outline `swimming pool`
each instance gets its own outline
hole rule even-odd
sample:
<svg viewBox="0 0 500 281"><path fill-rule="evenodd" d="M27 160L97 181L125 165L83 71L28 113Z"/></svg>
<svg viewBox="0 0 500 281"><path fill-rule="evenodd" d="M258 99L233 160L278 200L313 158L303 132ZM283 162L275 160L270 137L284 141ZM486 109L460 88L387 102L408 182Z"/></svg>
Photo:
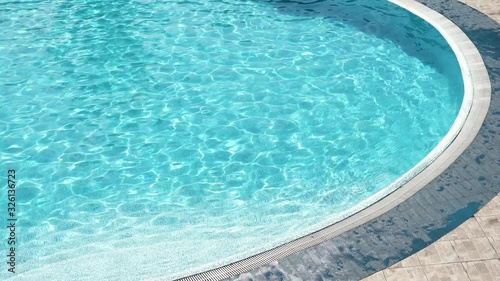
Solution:
<svg viewBox="0 0 500 281"><path fill-rule="evenodd" d="M19 1L0 5L0 39L0 80L2 168L17 168L19 177L18 202L19 270L32 278L59 277L62 267L70 276L105 277L122 275L132 279L161 276L178 277L237 260L279 245L342 219L415 166L442 140L454 122L463 100L463 84L456 58L444 39L428 23L385 1L330 1L313 3L241 1L182 2L178 1L89 1L77 3Z"/></svg>

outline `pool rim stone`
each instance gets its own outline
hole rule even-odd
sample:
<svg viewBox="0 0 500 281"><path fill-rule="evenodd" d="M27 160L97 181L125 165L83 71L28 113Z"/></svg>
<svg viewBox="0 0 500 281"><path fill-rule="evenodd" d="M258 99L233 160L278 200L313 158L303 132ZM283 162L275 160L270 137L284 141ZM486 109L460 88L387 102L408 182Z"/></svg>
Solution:
<svg viewBox="0 0 500 281"><path fill-rule="evenodd" d="M491 85L486 67L480 53L472 42L462 30L449 19L424 5L413 0L388 0L426 21L438 30L453 50L460 65L464 86L464 101L450 133L459 121L458 130L453 134L448 133L436 148L443 146L441 151L432 157L435 149L423 160L416 167L426 160L432 160L421 170L416 172L399 187L346 218L322 229L261 253L214 269L184 277L179 277L176 281L223 280L252 270L311 247L338 236L384 214L407 200L446 170L467 148L477 136L489 109L491 98Z"/></svg>

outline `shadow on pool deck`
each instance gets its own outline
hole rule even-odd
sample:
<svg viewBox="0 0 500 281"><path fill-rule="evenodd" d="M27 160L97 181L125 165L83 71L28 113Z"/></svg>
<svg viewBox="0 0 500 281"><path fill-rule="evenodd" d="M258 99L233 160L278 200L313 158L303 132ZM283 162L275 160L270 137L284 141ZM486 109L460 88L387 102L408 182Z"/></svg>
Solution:
<svg viewBox="0 0 500 281"><path fill-rule="evenodd" d="M476 46L483 57L491 80L492 92L490 109L478 135L470 146L446 171L409 199L383 215L363 225L325 242L234 278L231 280L293 280L298 278L302 280L358 280L383 269L413 254L434 242L470 218L482 207L500 192L500 99L498 95L500 88L500 29L498 24L483 14L457 1L426 0L420 2L448 17L466 33ZM308 8L299 4L286 1L278 2L266 2L276 6L282 10L305 14ZM317 3L316 5L328 5L331 1Z"/></svg>

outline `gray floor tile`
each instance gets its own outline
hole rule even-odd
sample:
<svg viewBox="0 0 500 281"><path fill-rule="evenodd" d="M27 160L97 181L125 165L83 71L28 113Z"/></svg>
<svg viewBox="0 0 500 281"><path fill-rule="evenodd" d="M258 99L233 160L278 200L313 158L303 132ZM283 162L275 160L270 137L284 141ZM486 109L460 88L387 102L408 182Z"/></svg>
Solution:
<svg viewBox="0 0 500 281"><path fill-rule="evenodd" d="M460 261L470 261L488 259L498 258L498 256L487 238L475 238L473 239L455 240L451 241L451 246L452 244L456 253L460 259Z"/></svg>
<svg viewBox="0 0 500 281"><path fill-rule="evenodd" d="M500 234L497 236L488 237L489 240L491 245L492 245L496 252L499 257L500 257Z"/></svg>
<svg viewBox="0 0 500 281"><path fill-rule="evenodd" d="M486 235L486 236L490 237L493 236L500 235L500 215L495 215L497 216L491 216L477 217L477 220L482 229Z"/></svg>
<svg viewBox="0 0 500 281"><path fill-rule="evenodd" d="M492 259L494 260L490 260L471 262L464 262L463 265L472 281L500 281L500 260L496 259Z"/></svg>
<svg viewBox="0 0 500 281"><path fill-rule="evenodd" d="M471 218L462 224L454 230L448 234L443 237L443 240L455 240L459 239L478 238L485 237L485 234L475 218Z"/></svg>
<svg viewBox="0 0 500 281"><path fill-rule="evenodd" d="M487 203L482 209L477 212L475 216L479 217L488 216L500 216L500 196L496 196L492 198L492 200Z"/></svg>
<svg viewBox="0 0 500 281"><path fill-rule="evenodd" d="M387 281L432 281L427 278L424 270L422 266L417 266L419 267L400 268L388 269L384 270L384 273Z"/></svg>
<svg viewBox="0 0 500 281"><path fill-rule="evenodd" d="M469 278L461 263L449 263L451 264L430 265L424 266L427 277L430 281L464 281L469 280Z"/></svg>
<svg viewBox="0 0 500 281"><path fill-rule="evenodd" d="M297 272L295 269L295 266L290 264L290 262L286 259L282 259L278 261L280 268L287 276L290 280L302 280L302 278Z"/></svg>
<svg viewBox="0 0 500 281"><path fill-rule="evenodd" d="M291 281L291 280L286 274L281 266L278 262L272 262L270 265L260 268L260 272L263 274L266 279L266 280L273 281Z"/></svg>
<svg viewBox="0 0 500 281"><path fill-rule="evenodd" d="M391 268L396 268L409 267L420 266L421 264L419 260L418 255L415 254L397 263L390 267Z"/></svg>
<svg viewBox="0 0 500 281"><path fill-rule="evenodd" d="M450 241L439 241L430 245L426 248L421 251L417 254L420 261L422 265L442 264L444 263L459 262L460 260L457 254L454 250L452 245Z"/></svg>
<svg viewBox="0 0 500 281"><path fill-rule="evenodd" d="M380 271L376 273L362 280L365 281L387 281L386 279L383 271Z"/></svg>

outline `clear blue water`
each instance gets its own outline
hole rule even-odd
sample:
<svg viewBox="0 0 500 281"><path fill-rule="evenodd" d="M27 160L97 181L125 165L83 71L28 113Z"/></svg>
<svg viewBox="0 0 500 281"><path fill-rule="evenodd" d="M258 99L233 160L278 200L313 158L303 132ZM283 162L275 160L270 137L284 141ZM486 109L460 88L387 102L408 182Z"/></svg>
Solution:
<svg viewBox="0 0 500 281"><path fill-rule="evenodd" d="M16 168L18 176L18 280L92 280L105 279L135 280L150 277L178 277L260 252L314 230L393 182L425 157L450 129L461 105L463 90L459 66L443 38L425 22L385 1L326 1L317 3L250 1L38 1L0 1L0 148L2 173ZM4 269L0 277L9 277Z"/></svg>

